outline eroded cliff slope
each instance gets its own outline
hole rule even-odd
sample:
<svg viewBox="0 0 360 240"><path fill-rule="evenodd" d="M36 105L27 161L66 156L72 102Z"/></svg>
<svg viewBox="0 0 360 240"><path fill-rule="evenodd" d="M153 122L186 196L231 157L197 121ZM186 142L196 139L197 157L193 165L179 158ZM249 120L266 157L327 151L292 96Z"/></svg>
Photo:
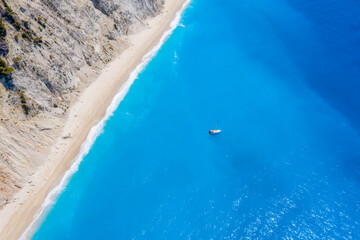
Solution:
<svg viewBox="0 0 360 240"><path fill-rule="evenodd" d="M66 111L75 100L80 92L94 80L101 69L116 56L129 46L126 36L145 27L144 19L158 14L164 0L0 0L0 80L0 151L0 207L10 201L13 194L36 169L46 157L46 152L55 138L59 137L66 115Z"/></svg>

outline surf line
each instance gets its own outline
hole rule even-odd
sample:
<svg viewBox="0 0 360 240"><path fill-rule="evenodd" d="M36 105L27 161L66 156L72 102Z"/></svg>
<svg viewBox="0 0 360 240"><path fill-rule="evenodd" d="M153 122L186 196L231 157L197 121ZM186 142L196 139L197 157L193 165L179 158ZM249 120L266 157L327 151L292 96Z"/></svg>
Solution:
<svg viewBox="0 0 360 240"><path fill-rule="evenodd" d="M43 203L30 224L18 240L27 240L32 236L39 222L48 212L55 203L57 198L63 191L66 187L74 173L76 173L80 164L84 158L89 152L94 143L103 130L106 122L112 115L126 95L132 85L139 75L156 55L162 46L178 26L183 12L187 8L191 1L192 0L187 0L176 14L174 19L170 24L170 28L162 34L160 40L148 53L143 56L142 61L131 73L128 79L121 87L119 91L115 96L106 111L105 116L101 119L99 123L92 127L85 141L81 146L80 151L74 160L72 166L65 173L58 185L53 188L48 194Z"/></svg>

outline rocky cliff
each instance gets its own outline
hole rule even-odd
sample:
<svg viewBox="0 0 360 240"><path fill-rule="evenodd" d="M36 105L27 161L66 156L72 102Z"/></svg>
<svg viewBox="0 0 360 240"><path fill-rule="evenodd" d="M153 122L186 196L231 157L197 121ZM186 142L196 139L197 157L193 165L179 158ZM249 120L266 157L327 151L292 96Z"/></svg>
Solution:
<svg viewBox="0 0 360 240"><path fill-rule="evenodd" d="M21 188L23 184L45 157L46 150L59 135L66 115L66 111L75 100L80 92L94 80L101 69L130 44L126 39L126 35L140 30L145 26L143 22L146 18L156 15L163 4L163 0L9 0L0 0L0 78L1 82L0 91L0 206L6 204L16 190Z"/></svg>

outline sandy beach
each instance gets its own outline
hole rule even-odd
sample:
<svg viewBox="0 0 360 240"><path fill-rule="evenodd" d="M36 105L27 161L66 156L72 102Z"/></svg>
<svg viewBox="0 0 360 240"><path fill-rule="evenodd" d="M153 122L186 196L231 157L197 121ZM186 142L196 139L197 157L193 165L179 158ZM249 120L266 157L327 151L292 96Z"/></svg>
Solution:
<svg viewBox="0 0 360 240"><path fill-rule="evenodd" d="M81 94L78 101L69 109L67 119L62 134L53 145L45 163L41 165L31 178L31 181L27 184L15 195L14 200L3 208L0 213L0 239L5 239L10 240L19 238L33 221L34 217L37 216L45 199L53 188L58 185L67 170L71 167L74 160L79 153L82 145L86 139L92 127L102 120L106 113L107 108L111 103L114 97L128 79L131 73L142 61L143 56L151 50L160 40L164 32L170 29L170 25L176 14L182 7L186 0L165 0L164 7L159 15L147 21L148 27L139 33L128 36L128 40L133 44L119 56L105 67L99 77L87 88ZM32 236L31 230L24 238ZM63 137L68 135L68 139Z"/></svg>

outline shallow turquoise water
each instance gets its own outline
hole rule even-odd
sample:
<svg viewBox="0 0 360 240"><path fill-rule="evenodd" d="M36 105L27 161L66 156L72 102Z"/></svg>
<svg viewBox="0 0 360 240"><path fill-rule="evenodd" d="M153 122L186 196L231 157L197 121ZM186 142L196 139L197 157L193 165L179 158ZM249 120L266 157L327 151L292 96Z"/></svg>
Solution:
<svg viewBox="0 0 360 240"><path fill-rule="evenodd" d="M35 235L33 239L248 239L305 238L359 238L360 194L359 139L359 82L360 72L358 66L359 18L356 13L360 10L354 1L346 0L338 3L334 1L276 0L272 1L258 0L194 0L183 16L182 22L187 28L178 27L156 56L136 81L95 144ZM207 132L216 125L218 119L224 132L216 136L209 136Z"/></svg>

